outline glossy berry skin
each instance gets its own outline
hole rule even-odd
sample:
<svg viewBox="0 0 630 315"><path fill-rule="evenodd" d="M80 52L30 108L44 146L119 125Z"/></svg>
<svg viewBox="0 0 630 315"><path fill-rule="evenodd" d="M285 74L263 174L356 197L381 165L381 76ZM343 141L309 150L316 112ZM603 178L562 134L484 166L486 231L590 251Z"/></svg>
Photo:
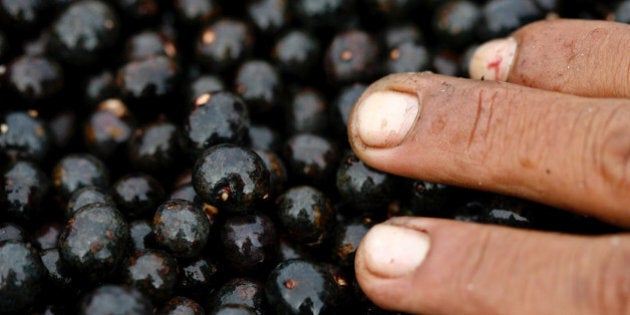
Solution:
<svg viewBox="0 0 630 315"><path fill-rule="evenodd" d="M128 252L129 231L128 226L123 216L116 208L106 204L93 204L82 208L69 220L59 239L59 250L65 264L71 268L74 277L81 278L90 282L102 281L115 274L122 263Z"/></svg>
<svg viewBox="0 0 630 315"><path fill-rule="evenodd" d="M14 241L7 241L0 244L0 297L0 312L4 313L25 311L28 308L32 306L41 290L46 271L41 261L39 254L28 244Z"/></svg>
<svg viewBox="0 0 630 315"><path fill-rule="evenodd" d="M325 186L332 180L338 164L339 158L339 152L335 143L326 138L312 134L306 133L300 133L293 136L286 141L283 150L283 156L290 174L289 181L296 183L312 185L320 187Z"/></svg>
<svg viewBox="0 0 630 315"><path fill-rule="evenodd" d="M444 3L434 12L433 23L433 27L435 34L439 37L440 42L451 47L464 47L475 40L475 27L478 25L481 18L481 11L478 5L472 1L464 0L453 0Z"/></svg>
<svg viewBox="0 0 630 315"><path fill-rule="evenodd" d="M483 40L502 37L508 35L513 31L526 24L544 16L544 12L537 7L533 0L490 0L485 2L481 9L482 18L478 27L478 37Z"/></svg>
<svg viewBox="0 0 630 315"><path fill-rule="evenodd" d="M334 28L339 26L341 21L346 21L355 9L355 0L297 0L292 3L294 12L296 18L310 28Z"/></svg>
<svg viewBox="0 0 630 315"><path fill-rule="evenodd" d="M0 152L10 160L24 159L36 161L40 161L48 154L50 147L50 136L45 124L38 116L38 111L11 111L2 117L0 124Z"/></svg>
<svg viewBox="0 0 630 315"><path fill-rule="evenodd" d="M4 25L17 31L30 33L34 32L42 21L42 14L46 1L42 0L23 0L19 1L4 1L0 2L0 20Z"/></svg>
<svg viewBox="0 0 630 315"><path fill-rule="evenodd" d="M132 101L151 101L168 96L175 90L179 77L179 68L176 62L169 57L157 55L153 55L139 60L130 61L119 69L117 75L117 84L123 97Z"/></svg>
<svg viewBox="0 0 630 315"><path fill-rule="evenodd" d="M196 99L203 94L216 92L218 91L225 90L226 86L222 78L218 76L206 74L195 78L190 83L186 85L187 87L186 93L189 104L194 104Z"/></svg>
<svg viewBox="0 0 630 315"><path fill-rule="evenodd" d="M198 206L188 201L178 199L166 201L158 207L153 219L153 224L156 242L174 256L184 258L191 258L197 256L203 249L208 241L210 230L213 224Z"/></svg>
<svg viewBox="0 0 630 315"><path fill-rule="evenodd" d="M63 225L58 222L50 221L52 222L47 223L34 232L32 239L33 245L40 250L45 250L57 247L58 243L58 239L60 234L63 229Z"/></svg>
<svg viewBox="0 0 630 315"><path fill-rule="evenodd" d="M106 70L102 72L93 74L93 75L86 79L84 90L84 99L89 106L94 106L108 99L117 98L119 97L119 90L116 84L113 71Z"/></svg>
<svg viewBox="0 0 630 315"><path fill-rule="evenodd" d="M64 156L54 167L52 176L53 184L62 197L67 199L75 190L88 186L95 186L101 188L107 188L109 184L109 175L105 165L101 160L89 154L74 153Z"/></svg>
<svg viewBox="0 0 630 315"><path fill-rule="evenodd" d="M339 290L330 273L327 269L320 265L306 260L295 259L279 263L269 275L265 286L267 298L270 304L278 314L334 314L338 306Z"/></svg>
<svg viewBox="0 0 630 315"><path fill-rule="evenodd" d="M113 198L110 193L106 191L102 188L94 186L87 186L76 190L71 194L69 198L66 206L64 209L64 215L65 219L71 218L78 210L87 205L97 203L101 203L108 204L114 206L115 202Z"/></svg>
<svg viewBox="0 0 630 315"><path fill-rule="evenodd" d="M32 103L44 101L58 94L63 89L63 73L59 64L53 60L44 56L29 56L23 55L12 61L8 66L7 75L9 86L21 99Z"/></svg>
<svg viewBox="0 0 630 315"><path fill-rule="evenodd" d="M227 218L222 226L220 233L222 253L227 265L234 269L240 274L259 272L275 264L275 260L277 255L277 236L275 227L273 222L270 218L263 214L250 214L252 215L235 216Z"/></svg>
<svg viewBox="0 0 630 315"><path fill-rule="evenodd" d="M158 206L163 202L166 196L163 188L160 182L150 175L143 173L130 173L118 179L112 186L112 196L118 207L125 216L132 218L141 218L150 217Z"/></svg>
<svg viewBox="0 0 630 315"><path fill-rule="evenodd" d="M254 41L254 36L252 31L248 25L242 21L229 18L222 18L210 25L203 28L198 37L196 43L196 55L197 59L202 65L211 70L221 72L230 69L250 55L253 49Z"/></svg>
<svg viewBox="0 0 630 315"><path fill-rule="evenodd" d="M73 280L69 271L62 259L58 248L50 248L40 252L41 261L46 271L46 281L47 279L45 290L51 294L61 296L72 291Z"/></svg>
<svg viewBox="0 0 630 315"><path fill-rule="evenodd" d="M263 60L249 60L240 65L236 71L234 83L234 89L245 102L252 113L265 112L272 110L280 101L281 92L283 88L280 75L274 66Z"/></svg>
<svg viewBox="0 0 630 315"><path fill-rule="evenodd" d="M248 17L259 32L268 36L272 36L276 34L288 24L290 18L289 5L289 1L285 0L253 0L248 3L246 8Z"/></svg>
<svg viewBox="0 0 630 315"><path fill-rule="evenodd" d="M253 149L261 158L269 171L270 175L270 193L272 197L276 196L283 192L288 180L288 174L286 168L283 161L278 155L273 152L259 149Z"/></svg>
<svg viewBox="0 0 630 315"><path fill-rule="evenodd" d="M384 73L394 73L415 72L419 72L428 70L430 66L430 54L427 48L423 45L412 42L406 42L396 46L389 51L384 66Z"/></svg>
<svg viewBox="0 0 630 315"><path fill-rule="evenodd" d="M261 315L266 313L267 302L264 285L258 281L250 278L238 277L228 281L217 290L212 296L209 304L208 311L211 312L225 305L238 305L255 310L255 314Z"/></svg>
<svg viewBox="0 0 630 315"><path fill-rule="evenodd" d="M210 21L219 14L221 9L216 0L179 0L172 3L177 14L177 18L186 25L197 26L206 23Z"/></svg>
<svg viewBox="0 0 630 315"><path fill-rule="evenodd" d="M305 88L294 92L291 100L285 110L286 116L285 120L287 133L294 134L303 132L317 134L326 134L328 131L328 123L329 117L327 100L322 93L317 90L310 88Z"/></svg>
<svg viewBox="0 0 630 315"><path fill-rule="evenodd" d="M109 284L100 286L87 294L80 301L78 315L122 315L126 314L147 315L153 314L153 307L150 300L136 289L131 287L120 285L113 285Z"/></svg>
<svg viewBox="0 0 630 315"><path fill-rule="evenodd" d="M297 77L301 79L306 79L314 68L318 64L322 48L320 43L317 38L305 30L299 29L292 29L278 39L272 50L272 57L280 70L284 73Z"/></svg>
<svg viewBox="0 0 630 315"><path fill-rule="evenodd" d="M105 51L113 46L119 37L120 23L116 14L112 7L104 2L95 0L84 0L75 2L64 9L51 26L51 50L63 60L66 62L77 65L91 65L98 61L102 56Z"/></svg>
<svg viewBox="0 0 630 315"><path fill-rule="evenodd" d="M9 241L23 242L27 238L27 234L21 226L17 224L8 222L0 223L0 242Z"/></svg>
<svg viewBox="0 0 630 315"><path fill-rule="evenodd" d="M342 200L347 203L358 212L365 212L385 208L390 201L394 187L392 175L379 171L368 166L357 158L353 153L348 153L343 157L337 172L337 179L336 186Z"/></svg>
<svg viewBox="0 0 630 315"><path fill-rule="evenodd" d="M223 91L209 93L203 94L196 99L194 106L188 115L184 127L184 135L191 154L197 156L205 150L219 143L225 143L244 144L250 124L250 120L249 111L244 101L238 96L230 92Z"/></svg>
<svg viewBox="0 0 630 315"><path fill-rule="evenodd" d="M281 224L295 242L309 246L317 246L322 244L330 233L333 227L334 221L334 213L329 199L324 193L317 189L310 186L297 186L288 190L277 198L277 215Z"/></svg>
<svg viewBox="0 0 630 315"><path fill-rule="evenodd" d="M27 222L37 218L41 213L50 187L50 183L48 178L40 168L36 164L26 161L19 161L9 166L2 174L2 182L0 188L0 199L4 208L3 212L10 217L23 222Z"/></svg>
<svg viewBox="0 0 630 315"><path fill-rule="evenodd" d="M157 312L157 315L204 315L206 314L202 306L195 301L186 297L178 296L174 297L165 303L163 307Z"/></svg>
<svg viewBox="0 0 630 315"><path fill-rule="evenodd" d="M83 130L85 142L89 152L101 158L106 159L122 153L132 135L135 128L135 121L127 107L120 99L109 99L100 103L94 111L89 116Z"/></svg>
<svg viewBox="0 0 630 315"><path fill-rule="evenodd" d="M283 142L282 137L278 131L265 124L252 124L249 129L250 148L268 151L277 153L281 152Z"/></svg>
<svg viewBox="0 0 630 315"><path fill-rule="evenodd" d="M180 268L180 274L177 286L177 292L185 293L188 296L196 298L205 298L206 293L215 290L219 283L222 271L216 263L201 256L191 261L182 262L179 264Z"/></svg>
<svg viewBox="0 0 630 315"><path fill-rule="evenodd" d="M412 42L421 44L424 43L424 35L421 30L417 25L410 23L406 24L395 24L387 27L381 32L380 36L380 40L383 44L385 49L389 50L401 44L408 42Z"/></svg>
<svg viewBox="0 0 630 315"><path fill-rule="evenodd" d="M222 144L209 148L199 157L194 166L192 183L199 196L204 202L208 203L229 214L238 214L252 211L256 206L269 197L270 185L270 175L263 161L256 153L249 149L231 144Z"/></svg>
<svg viewBox="0 0 630 315"><path fill-rule="evenodd" d="M327 74L327 78L333 83L367 82L375 78L378 73L379 51L379 47L375 39L368 33L364 31L356 29L351 29L337 34L332 40L325 54L325 69Z"/></svg>
<svg viewBox="0 0 630 315"><path fill-rule="evenodd" d="M145 250L143 249L155 248L155 238L153 230L153 226L150 221L144 220L135 220L129 223L130 238L132 245L132 251Z"/></svg>
<svg viewBox="0 0 630 315"><path fill-rule="evenodd" d="M129 142L128 150L129 160L135 168L147 172L160 173L167 172L175 166L177 160L181 157L180 138L180 131L176 125L167 121L157 121L136 129Z"/></svg>
<svg viewBox="0 0 630 315"><path fill-rule="evenodd" d="M125 47L124 59L127 61L141 60L153 56L165 56L171 58L177 57L177 49L174 42L164 34L159 32L146 30L133 35L127 41Z"/></svg>
<svg viewBox="0 0 630 315"><path fill-rule="evenodd" d="M153 249L148 249L137 251L129 257L122 273L123 277L125 283L137 289L150 299L156 302L164 301L170 298L174 291L178 276L178 267L177 262L172 256L165 252Z"/></svg>

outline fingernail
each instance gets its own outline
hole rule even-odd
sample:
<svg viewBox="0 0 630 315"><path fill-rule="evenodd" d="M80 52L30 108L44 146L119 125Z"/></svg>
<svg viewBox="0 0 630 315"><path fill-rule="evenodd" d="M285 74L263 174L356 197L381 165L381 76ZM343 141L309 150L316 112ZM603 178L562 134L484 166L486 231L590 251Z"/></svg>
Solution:
<svg viewBox="0 0 630 315"><path fill-rule="evenodd" d="M430 247L430 240L428 234L412 229L386 224L381 224L373 227L365 236L361 244L365 259L365 266L372 274L384 278L399 278L411 273L419 267L423 262Z"/></svg>
<svg viewBox="0 0 630 315"><path fill-rule="evenodd" d="M414 125L420 110L421 100L416 96L408 93L389 91L381 91L372 93L358 104L357 119L357 129L358 135L366 146L384 148L394 147L402 143L404 139Z"/></svg>
<svg viewBox="0 0 630 315"><path fill-rule="evenodd" d="M517 47L517 41L512 37L501 39L496 39L485 43L478 47L470 61L469 72L471 78L478 79L501 81L507 81L510 70L514 61Z"/></svg>

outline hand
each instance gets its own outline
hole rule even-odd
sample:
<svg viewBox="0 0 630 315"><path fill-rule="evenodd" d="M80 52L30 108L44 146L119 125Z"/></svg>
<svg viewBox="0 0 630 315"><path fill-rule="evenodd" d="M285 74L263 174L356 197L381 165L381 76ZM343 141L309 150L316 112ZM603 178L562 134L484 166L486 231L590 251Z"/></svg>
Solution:
<svg viewBox="0 0 630 315"><path fill-rule="evenodd" d="M475 80L455 78L426 73L397 74L386 77L371 85L357 102L349 122L349 138L355 153L366 163L385 172L431 181L464 186L514 195L593 216L624 227L630 226L630 25L599 21L552 20L533 23L517 31L508 39L496 40L481 46L471 60L470 73ZM359 284L368 297L383 308L411 313L444 314L630 314L630 234L591 237L538 232L436 219L400 217L374 227L364 238L356 254L355 267Z"/></svg>

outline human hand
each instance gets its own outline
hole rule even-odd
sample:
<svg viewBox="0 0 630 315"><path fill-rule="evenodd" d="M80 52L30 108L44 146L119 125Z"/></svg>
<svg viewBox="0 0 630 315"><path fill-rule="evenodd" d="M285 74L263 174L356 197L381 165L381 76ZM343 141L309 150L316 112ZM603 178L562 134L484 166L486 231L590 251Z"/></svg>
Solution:
<svg viewBox="0 0 630 315"><path fill-rule="evenodd" d="M494 41L479 48L471 60L470 77L484 81L455 78L426 73L397 74L386 77L371 85L358 100L348 124L350 142L356 154L366 163L385 172L431 181L470 187L514 195L593 216L624 227L630 227L630 53L630 25L599 21L553 20L533 23L515 32L510 39ZM530 231L436 219L400 217L374 227L364 238L356 254L355 265L357 280L368 297L383 308L412 313L437 314L630 314L630 233L592 237Z"/></svg>

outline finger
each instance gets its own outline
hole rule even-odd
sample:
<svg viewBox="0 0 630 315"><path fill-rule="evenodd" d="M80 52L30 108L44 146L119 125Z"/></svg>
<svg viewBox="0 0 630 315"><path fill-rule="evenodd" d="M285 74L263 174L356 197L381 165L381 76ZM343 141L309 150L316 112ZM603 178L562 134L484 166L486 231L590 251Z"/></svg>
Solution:
<svg viewBox="0 0 630 315"><path fill-rule="evenodd" d="M374 227L363 239L356 253L355 266L357 279L362 289L370 299L383 308L410 313L435 314L576 314L630 314L630 235L626 234L591 238L511 229L501 227L435 219L401 218Z"/></svg>
<svg viewBox="0 0 630 315"><path fill-rule="evenodd" d="M350 117L348 128L350 142L356 154L369 165L386 172L431 181L493 191L513 195L596 216L616 224L630 226L630 99L593 99L540 90L502 82L479 81L422 73L390 75L374 83L359 98Z"/></svg>
<svg viewBox="0 0 630 315"><path fill-rule="evenodd" d="M471 78L512 82L532 87L591 97L630 97L630 25L614 22L558 19L536 22L523 27L506 39L494 40L480 46L472 57L470 64L470 74Z"/></svg>

